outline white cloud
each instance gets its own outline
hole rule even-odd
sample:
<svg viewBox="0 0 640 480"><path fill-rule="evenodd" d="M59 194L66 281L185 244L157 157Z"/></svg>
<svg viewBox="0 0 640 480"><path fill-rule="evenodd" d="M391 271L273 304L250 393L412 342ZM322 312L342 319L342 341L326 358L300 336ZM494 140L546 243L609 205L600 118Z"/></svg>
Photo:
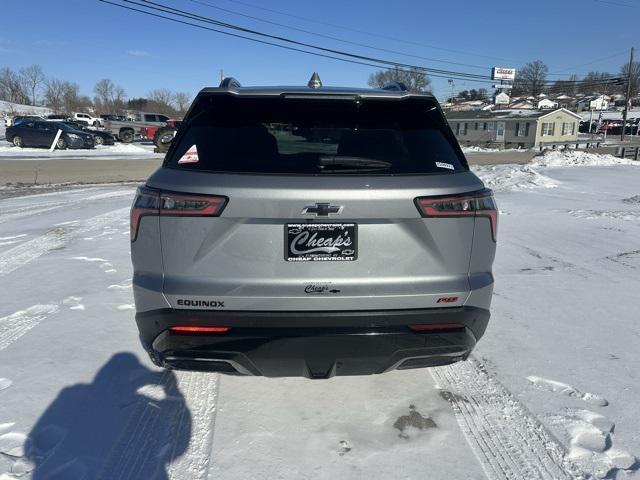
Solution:
<svg viewBox="0 0 640 480"><path fill-rule="evenodd" d="M146 57L150 55L149 52L145 51L137 50L128 50L126 53L131 56L140 57Z"/></svg>

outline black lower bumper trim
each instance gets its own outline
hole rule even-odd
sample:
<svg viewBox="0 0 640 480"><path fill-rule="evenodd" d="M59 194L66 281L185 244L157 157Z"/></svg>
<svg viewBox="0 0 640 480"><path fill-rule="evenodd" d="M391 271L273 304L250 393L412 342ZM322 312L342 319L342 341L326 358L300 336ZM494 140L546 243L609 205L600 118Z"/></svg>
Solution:
<svg viewBox="0 0 640 480"><path fill-rule="evenodd" d="M302 376L310 378L327 378L336 375L361 375L385 372L389 370L415 368L449 364L466 358L485 331L489 318L489 311L471 307L413 310L328 312L245 312L161 310L136 314L136 318L143 344L156 363L169 368L276 377L287 376ZM228 333L211 335L172 333L168 328L183 325L198 326L230 326ZM456 323L465 326L441 331L412 332L408 325Z"/></svg>

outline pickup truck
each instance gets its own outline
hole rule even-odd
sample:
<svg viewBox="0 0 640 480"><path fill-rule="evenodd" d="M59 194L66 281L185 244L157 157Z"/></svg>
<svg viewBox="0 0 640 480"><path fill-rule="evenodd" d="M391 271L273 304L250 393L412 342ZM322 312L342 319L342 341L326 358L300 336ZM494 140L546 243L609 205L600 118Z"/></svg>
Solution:
<svg viewBox="0 0 640 480"><path fill-rule="evenodd" d="M102 126L102 118L94 117L89 114L80 112L75 112L71 118L74 121L86 122L88 126L98 127Z"/></svg>
<svg viewBox="0 0 640 480"><path fill-rule="evenodd" d="M134 141L136 135L140 135L142 129L150 127L161 127L166 125L169 117L161 114L149 113L141 113L134 115L132 120L122 121L105 121L105 130L109 131L117 138L124 143L130 143Z"/></svg>

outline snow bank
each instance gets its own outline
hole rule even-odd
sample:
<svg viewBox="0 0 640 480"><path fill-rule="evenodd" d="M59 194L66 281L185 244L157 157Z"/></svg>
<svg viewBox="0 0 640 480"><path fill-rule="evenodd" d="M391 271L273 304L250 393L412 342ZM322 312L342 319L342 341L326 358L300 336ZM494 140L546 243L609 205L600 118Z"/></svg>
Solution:
<svg viewBox="0 0 640 480"><path fill-rule="evenodd" d="M497 191L518 191L536 188L553 188L561 183L543 174L543 169L578 166L599 166L636 165L640 166L640 162L616 157L611 155L598 154L572 150L563 150L561 151L546 151L533 159L531 163L523 165L511 164L484 166L471 166L472 170L480 177L487 187Z"/></svg>
<svg viewBox="0 0 640 480"><path fill-rule="evenodd" d="M82 149L80 150L55 150L51 152L43 148L22 148L16 147L5 141L0 141L0 159L5 158L19 158L40 160L62 158L94 159L115 158L161 158L164 154L156 154L150 149L145 148L139 145L118 143L111 146L100 145L91 150Z"/></svg>
<svg viewBox="0 0 640 480"><path fill-rule="evenodd" d="M467 154L470 153L491 153L508 152L512 152L525 153L533 150L528 149L506 149L490 148L475 146L461 146L463 153Z"/></svg>
<svg viewBox="0 0 640 480"><path fill-rule="evenodd" d="M625 159L606 154L599 154L582 151L566 150L558 151L548 150L533 158L533 165L540 167L557 167L580 166L603 166L626 165L640 165L640 162L629 159Z"/></svg>
<svg viewBox="0 0 640 480"><path fill-rule="evenodd" d="M516 191L527 190L537 188L552 188L558 186L558 182L540 173L531 165L505 164L507 165L479 166L471 166L474 173L482 180L486 187L490 188L497 192L504 191Z"/></svg>

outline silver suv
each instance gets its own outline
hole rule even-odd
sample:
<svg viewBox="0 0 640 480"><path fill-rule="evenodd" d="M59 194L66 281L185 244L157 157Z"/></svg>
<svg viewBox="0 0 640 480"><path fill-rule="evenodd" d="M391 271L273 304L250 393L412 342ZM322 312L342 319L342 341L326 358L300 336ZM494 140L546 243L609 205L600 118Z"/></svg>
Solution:
<svg viewBox="0 0 640 480"><path fill-rule="evenodd" d="M155 364L169 368L251 375L327 378L336 375L359 375L448 364L466 359L487 327L493 284L492 266L496 245L497 211L491 191L471 172L434 96L408 93L398 82L381 89L328 88L311 83L308 87L243 87L235 80L226 78L218 88L205 88L196 97L161 166L138 191L131 212L131 246L136 319L142 342Z"/></svg>

